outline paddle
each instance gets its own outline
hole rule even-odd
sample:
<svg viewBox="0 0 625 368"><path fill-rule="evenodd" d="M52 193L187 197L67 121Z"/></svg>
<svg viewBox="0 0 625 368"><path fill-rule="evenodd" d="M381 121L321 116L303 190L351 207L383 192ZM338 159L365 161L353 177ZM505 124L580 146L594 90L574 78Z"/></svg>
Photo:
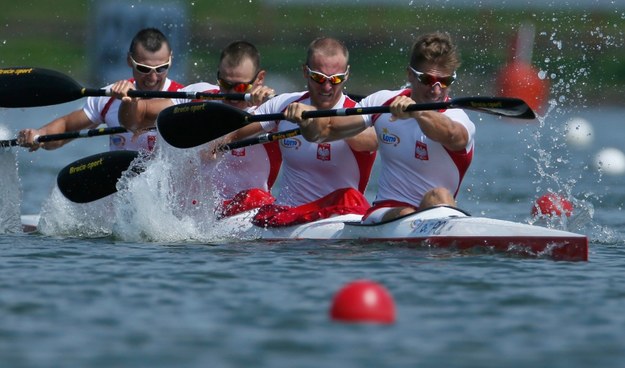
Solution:
<svg viewBox="0 0 625 368"><path fill-rule="evenodd" d="M55 134L36 136L33 143L39 143L62 140L69 139L82 138L123 133L128 131L122 127L107 127L105 128L97 128L93 129L70 132ZM18 139L12 139L10 140L0 140L0 147L5 147L18 146Z"/></svg>
<svg viewBox="0 0 625 368"><path fill-rule="evenodd" d="M111 92L104 89L97 89L85 88L71 78L57 71L42 68L24 67L17 67L13 68L0 68L0 107L29 107L53 105L73 101L85 97L109 96ZM154 98L208 99L213 100L250 100L251 94L215 94L203 92L144 91L132 90L127 93L131 97Z"/></svg>
<svg viewBox="0 0 625 368"><path fill-rule="evenodd" d="M192 119L181 119L170 113L157 119L157 127L164 139L171 145L178 148L188 148L197 146L236 130L252 122L278 120L284 120L284 114L281 113L254 115L225 104L206 103L188 103L185 109L196 110ZM446 102L415 104L409 106L408 111L438 110L450 108L458 108L476 111L500 116L523 119L534 119L535 115L531 108L521 99L500 97L467 97L452 99ZM326 117L386 113L390 112L390 106L374 106L361 108L346 108L330 110L321 110L307 111L303 113L303 118Z"/></svg>
<svg viewBox="0 0 625 368"><path fill-rule="evenodd" d="M110 151L86 157L76 161L68 165L60 171L57 177L57 184L62 194L68 199L73 202L80 203L86 203L100 199L117 192L116 184L123 173L129 169L131 164L140 154L136 151ZM140 172L141 168L133 168L133 171Z"/></svg>
<svg viewBox="0 0 625 368"><path fill-rule="evenodd" d="M251 145L262 144L272 142L279 140L293 137L301 134L301 130L298 128L280 132L270 133L265 133L258 136L253 137L237 141L222 145L218 149L221 151L225 151L251 146Z"/></svg>

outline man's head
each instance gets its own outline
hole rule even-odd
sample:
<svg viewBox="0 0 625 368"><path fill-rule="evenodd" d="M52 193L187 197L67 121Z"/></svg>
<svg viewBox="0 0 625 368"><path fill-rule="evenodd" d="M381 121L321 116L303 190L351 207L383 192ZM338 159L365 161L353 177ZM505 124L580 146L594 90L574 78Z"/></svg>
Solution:
<svg viewBox="0 0 625 368"><path fill-rule="evenodd" d="M172 52L168 41L164 34L157 29L153 28L147 28L139 31L132 40L127 57L127 63L133 70L133 75L138 90L161 90L165 82L172 60Z"/></svg>
<svg viewBox="0 0 625 368"><path fill-rule="evenodd" d="M347 49L344 44L337 40L332 38L325 37L316 39L312 41L308 48L306 62L303 66L303 72L304 76L307 80L307 84L312 104L319 109L329 109L333 108L342 96L342 90L349 75L349 54Z"/></svg>
<svg viewBox="0 0 625 368"><path fill-rule="evenodd" d="M448 93L448 87L456 80L456 71L460 65L460 58L456 48L450 37L447 33L436 32L423 35L416 40L412 47L410 60L410 64L407 69L408 74L408 78L412 87L412 93L411 97L417 102L440 102L444 101Z"/></svg>
<svg viewBox="0 0 625 368"><path fill-rule="evenodd" d="M249 93L254 87L263 85L266 72L260 68L260 55L255 46L248 42L244 41L236 41L231 43L222 50L218 70L217 78L221 93ZM224 102L236 107L243 109L250 106L249 102L241 101L224 101Z"/></svg>

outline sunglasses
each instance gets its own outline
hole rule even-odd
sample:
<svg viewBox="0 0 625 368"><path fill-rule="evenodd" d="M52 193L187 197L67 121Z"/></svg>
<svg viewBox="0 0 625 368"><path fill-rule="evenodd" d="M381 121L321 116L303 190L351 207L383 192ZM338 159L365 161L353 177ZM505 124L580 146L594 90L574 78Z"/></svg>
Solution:
<svg viewBox="0 0 625 368"><path fill-rule="evenodd" d="M171 64L171 56L170 54L168 62L160 65L155 66L151 66L139 63L134 60L132 56L130 56L131 63L136 71L142 74L150 74L153 70L157 74L162 74L166 72L169 68Z"/></svg>
<svg viewBox="0 0 625 368"><path fill-rule="evenodd" d="M217 82L221 89L226 90L234 91L238 93L246 93L252 89L254 83L258 77L260 70L259 70L251 81L247 82L229 82L221 78L218 70L217 77Z"/></svg>
<svg viewBox="0 0 625 368"><path fill-rule="evenodd" d="M425 85L432 87L438 82L442 88L446 88L450 86L456 79L456 72L453 73L453 75L444 77L439 77L429 74L417 71L413 67L409 66L410 69L414 74L419 82Z"/></svg>
<svg viewBox="0 0 625 368"><path fill-rule="evenodd" d="M332 85L336 85L341 83L346 80L349 73L349 65L345 72L337 74L329 75L316 71L311 70L308 65L306 65L308 76L314 81L320 84L324 84L328 80Z"/></svg>

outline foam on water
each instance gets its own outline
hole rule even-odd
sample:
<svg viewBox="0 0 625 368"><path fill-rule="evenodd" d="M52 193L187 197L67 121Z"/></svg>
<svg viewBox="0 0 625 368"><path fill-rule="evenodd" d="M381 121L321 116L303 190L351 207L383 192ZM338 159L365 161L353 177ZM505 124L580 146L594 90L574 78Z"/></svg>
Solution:
<svg viewBox="0 0 625 368"><path fill-rule="evenodd" d="M200 160L200 148L180 150L166 144L159 138L159 144L153 158L137 163L144 166L144 170L140 175L132 174L123 176L118 185L119 190L115 199L115 220L114 235L122 239L132 241L162 241L173 242L193 240L207 242L232 236L232 229L221 229L216 223L214 213L215 202L211 187L202 169L203 165Z"/></svg>
<svg viewBox="0 0 625 368"><path fill-rule="evenodd" d="M2 196L0 196L0 233L15 233L21 231L20 213L21 199L21 193L16 154L16 149L10 148L0 148L0 188L2 188ZM12 134L9 128L0 124L0 139L4 140L12 138Z"/></svg>

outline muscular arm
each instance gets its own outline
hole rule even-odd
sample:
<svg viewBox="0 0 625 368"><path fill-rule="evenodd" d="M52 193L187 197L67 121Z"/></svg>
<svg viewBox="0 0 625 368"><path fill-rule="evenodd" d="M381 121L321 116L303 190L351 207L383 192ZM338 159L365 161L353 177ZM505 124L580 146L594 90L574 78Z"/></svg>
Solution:
<svg viewBox="0 0 625 368"><path fill-rule="evenodd" d="M365 130L353 137L347 138L345 140L352 149L356 151L367 152L372 152L377 150L378 146L377 137L375 131L373 127L369 127L365 129Z"/></svg>
<svg viewBox="0 0 625 368"><path fill-rule="evenodd" d="M121 125L131 131L135 131L154 126L158 114L164 109L174 104L170 99L142 99L123 97L118 113L118 118Z"/></svg>
<svg viewBox="0 0 625 368"><path fill-rule="evenodd" d="M249 137L263 133L262 125L258 122L253 122L237 130L226 135L224 141L221 143L229 143L248 138Z"/></svg>
<svg viewBox="0 0 625 368"><path fill-rule="evenodd" d="M82 109L81 109L56 119L38 129L27 129L21 130L18 134L20 141L20 145L24 147L29 147L31 152L36 150L41 147L47 150L51 150L59 148L69 142L70 140L55 141L42 143L43 144L35 144L34 140L36 136L64 133L67 132L95 128L98 124L91 121Z"/></svg>
<svg viewBox="0 0 625 368"><path fill-rule="evenodd" d="M352 137L366 129L366 126L363 117L358 115L339 117L306 119L302 119L302 112L316 109L311 106L299 103L292 103L287 108L285 112L285 117L289 120L299 125L305 139L312 142L327 142Z"/></svg>
<svg viewBox="0 0 625 368"><path fill-rule="evenodd" d="M468 143L469 135L465 127L459 123L454 121L447 116L437 111L405 111L408 106L415 103L411 98L404 96L399 96L390 105L391 112L397 119L403 119L414 118L421 128L424 134L431 139L441 144L450 150L455 151L464 149Z"/></svg>
<svg viewBox="0 0 625 368"><path fill-rule="evenodd" d="M468 133L465 127L461 124L454 121L447 116L441 113L432 111L421 111L413 115L419 124L424 134L431 139L440 143L450 150L455 151L461 150L465 148L468 142Z"/></svg>

